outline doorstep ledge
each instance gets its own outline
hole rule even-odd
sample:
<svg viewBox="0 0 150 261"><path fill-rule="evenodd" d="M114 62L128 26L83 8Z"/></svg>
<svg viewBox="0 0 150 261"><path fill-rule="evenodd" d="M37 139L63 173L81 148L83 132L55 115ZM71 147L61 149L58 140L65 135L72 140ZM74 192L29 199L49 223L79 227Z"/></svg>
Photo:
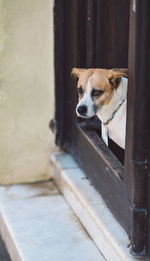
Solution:
<svg viewBox="0 0 150 261"><path fill-rule="evenodd" d="M138 259L132 256L129 252L129 248L130 242L126 233L121 226L117 221L110 211L101 197L91 184L87 178L85 173L83 172L70 154L63 152L59 152L51 156L51 160L52 172L54 180L60 190L85 228L107 261L134 261Z"/></svg>

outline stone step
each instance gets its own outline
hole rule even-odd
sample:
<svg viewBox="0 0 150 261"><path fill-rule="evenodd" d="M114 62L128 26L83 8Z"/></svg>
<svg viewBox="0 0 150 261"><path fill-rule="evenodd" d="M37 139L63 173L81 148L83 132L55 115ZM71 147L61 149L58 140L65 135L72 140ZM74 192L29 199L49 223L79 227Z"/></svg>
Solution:
<svg viewBox="0 0 150 261"><path fill-rule="evenodd" d="M130 253L130 242L128 237L126 233L121 226L117 221L108 208L104 201L100 195L90 183L86 176L86 173L83 172L78 165L74 160L71 155L63 152L52 155L51 160L54 180L64 196L83 225L86 229L93 240L107 261L136 261L140 259L133 257ZM149 259L144 258L143 261L148 261Z"/></svg>
<svg viewBox="0 0 150 261"><path fill-rule="evenodd" d="M104 258L83 227L80 222L53 182L45 182L27 185L0 186L0 229L3 239L4 240L12 261L104 261Z"/></svg>

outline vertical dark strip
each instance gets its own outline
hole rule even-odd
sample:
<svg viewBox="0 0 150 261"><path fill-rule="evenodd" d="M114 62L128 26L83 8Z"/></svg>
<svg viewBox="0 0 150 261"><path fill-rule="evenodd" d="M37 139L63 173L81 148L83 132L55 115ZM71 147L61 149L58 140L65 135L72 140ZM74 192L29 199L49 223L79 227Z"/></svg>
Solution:
<svg viewBox="0 0 150 261"><path fill-rule="evenodd" d="M128 88L127 107L127 119L126 136L126 140L125 159L125 174L124 178L128 186L129 194L129 199L131 203L131 197L133 178L131 174L132 172L133 174L133 166L131 163L132 154L133 134L133 110L134 94L133 89L134 91L135 81L134 83L135 77L134 79L135 74L134 70L135 64L135 13L133 10L132 6L133 4L131 0L130 13L130 22L129 41L129 50L128 57L129 61L128 70Z"/></svg>
<svg viewBox="0 0 150 261"><path fill-rule="evenodd" d="M77 10L78 8L77 17L77 33L78 31L77 40L77 48L78 50L77 55L78 55L77 59L78 59L77 63L77 67L82 68L86 68L86 63L87 47L86 49L87 43L87 33L86 29L87 23L86 21L87 17L87 0L81 0L83 1L78 0Z"/></svg>
<svg viewBox="0 0 150 261"><path fill-rule="evenodd" d="M115 23L116 33L114 41L115 41L115 47L114 45L115 51L115 66L119 68L121 67L123 68L127 68L128 66L128 50L129 32L129 14L130 4L130 0L125 0L119 1L121 0L116 0L116 16Z"/></svg>
<svg viewBox="0 0 150 261"><path fill-rule="evenodd" d="M128 121L129 125L127 129L127 135L126 168L126 176L128 181L129 195L131 204L132 218L132 227L131 240L132 244L131 253L138 257L146 255L147 249L147 220L148 216L147 203L147 194L148 172L148 149L149 129L150 125L147 119L147 112L149 109L149 103L150 93L149 84L150 66L149 68L150 60L150 53L149 49L150 43L150 38L149 34L150 28L150 3L148 0L142 1L138 0L136 1L131 1L131 21L129 61L129 92L128 94L130 102L128 100ZM129 137L131 144L129 144ZM129 117L131 121L129 122Z"/></svg>
<svg viewBox="0 0 150 261"><path fill-rule="evenodd" d="M96 67L103 68L104 66L104 6L105 8L104 4L105 0L97 0L97 13L96 30L96 62Z"/></svg>
<svg viewBox="0 0 150 261"><path fill-rule="evenodd" d="M55 111L56 127L55 125L56 131L56 144L61 147L63 146L64 142L64 0L60 1L59 0L55 0L54 13L54 57L55 77Z"/></svg>
<svg viewBox="0 0 150 261"><path fill-rule="evenodd" d="M72 131L76 122L76 112L75 107L76 109L77 100L76 81L71 78L71 71L73 67L77 67L78 65L78 0L65 0L64 3L64 22L65 26L64 35L64 51L65 55L64 72L64 83L65 87L64 96L64 106L63 110L65 111L64 125L65 133L65 143L69 144L69 146L70 146L72 138Z"/></svg>
<svg viewBox="0 0 150 261"><path fill-rule="evenodd" d="M94 67L96 67L96 16L97 18L96 6L97 0L87 0L87 68Z"/></svg>
<svg viewBox="0 0 150 261"><path fill-rule="evenodd" d="M116 67L115 59L116 41L116 32L117 34L116 27L116 9L117 5L116 4L116 0L111 0L109 1L105 1L104 8L104 12L103 16L104 18L103 25L104 23L103 32L104 50L104 67L107 68L111 68Z"/></svg>

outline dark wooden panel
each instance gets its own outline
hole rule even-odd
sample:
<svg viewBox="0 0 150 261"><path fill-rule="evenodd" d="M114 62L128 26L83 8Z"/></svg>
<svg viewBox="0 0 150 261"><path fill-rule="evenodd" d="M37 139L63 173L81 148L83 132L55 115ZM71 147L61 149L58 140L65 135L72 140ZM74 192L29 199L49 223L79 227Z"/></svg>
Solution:
<svg viewBox="0 0 150 261"><path fill-rule="evenodd" d="M122 165L117 159L114 155L101 140L96 132L90 129L84 122L79 125L74 125L71 133L72 135L72 142L68 144L67 148L77 161L81 167L85 172L92 183L98 191L102 196L113 213L128 233L129 233L130 229L129 216L129 204L127 194L126 187L122 180L123 172L124 170Z"/></svg>
<svg viewBox="0 0 150 261"><path fill-rule="evenodd" d="M96 19L97 17L96 24L96 40L95 44L96 52L96 67L98 67L103 68L105 63L104 62L104 33L105 35L104 28L104 21L105 13L104 15L105 0L97 0L97 14Z"/></svg>
<svg viewBox="0 0 150 261"><path fill-rule="evenodd" d="M96 67L96 17L97 17L96 13L97 9L96 8L97 0L87 0L87 63L87 68Z"/></svg>
<svg viewBox="0 0 150 261"><path fill-rule="evenodd" d="M125 168L129 191L129 196L131 204L132 218L132 228L131 237L132 247L131 251L133 255L140 257L141 256L145 256L147 251L147 224L148 212L147 197L148 171L148 157L149 145L148 141L150 133L150 124L147 118L147 113L149 109L150 91L149 85L150 63L150 53L149 49L150 41L150 37L149 33L150 29L150 2L147 0L143 1L137 0L136 3L131 1L131 20L129 63L129 81L128 104L128 120L127 133L126 156L126 161Z"/></svg>
<svg viewBox="0 0 150 261"><path fill-rule="evenodd" d="M77 61L77 66L82 68L86 68L87 64L86 65L87 55L87 20L87 0L81 0L83 1L78 1L77 6L78 10L77 11L77 29L78 33L77 40L77 48L78 50L82 50L82 55L80 55L80 51L78 51L77 56L78 54Z"/></svg>
<svg viewBox="0 0 150 261"><path fill-rule="evenodd" d="M97 30L96 42L95 47L96 45L96 66L99 67L111 68L116 67L128 67L128 48L129 26L129 12L130 0L108 0L110 1L102 0L97 0L97 27L96 32Z"/></svg>

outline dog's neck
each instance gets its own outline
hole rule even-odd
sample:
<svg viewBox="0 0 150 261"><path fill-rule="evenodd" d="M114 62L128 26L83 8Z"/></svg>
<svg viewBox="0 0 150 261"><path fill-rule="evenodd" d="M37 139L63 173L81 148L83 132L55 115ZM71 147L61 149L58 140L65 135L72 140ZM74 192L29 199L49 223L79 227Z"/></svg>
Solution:
<svg viewBox="0 0 150 261"><path fill-rule="evenodd" d="M101 106L97 113L98 118L105 124L108 122L109 125L109 120L111 121L113 115L113 113L115 118L115 115L120 108L123 103L123 101L125 101L127 94L127 87L128 79L122 77L120 84L117 89L115 89L112 97L109 103L105 105Z"/></svg>

